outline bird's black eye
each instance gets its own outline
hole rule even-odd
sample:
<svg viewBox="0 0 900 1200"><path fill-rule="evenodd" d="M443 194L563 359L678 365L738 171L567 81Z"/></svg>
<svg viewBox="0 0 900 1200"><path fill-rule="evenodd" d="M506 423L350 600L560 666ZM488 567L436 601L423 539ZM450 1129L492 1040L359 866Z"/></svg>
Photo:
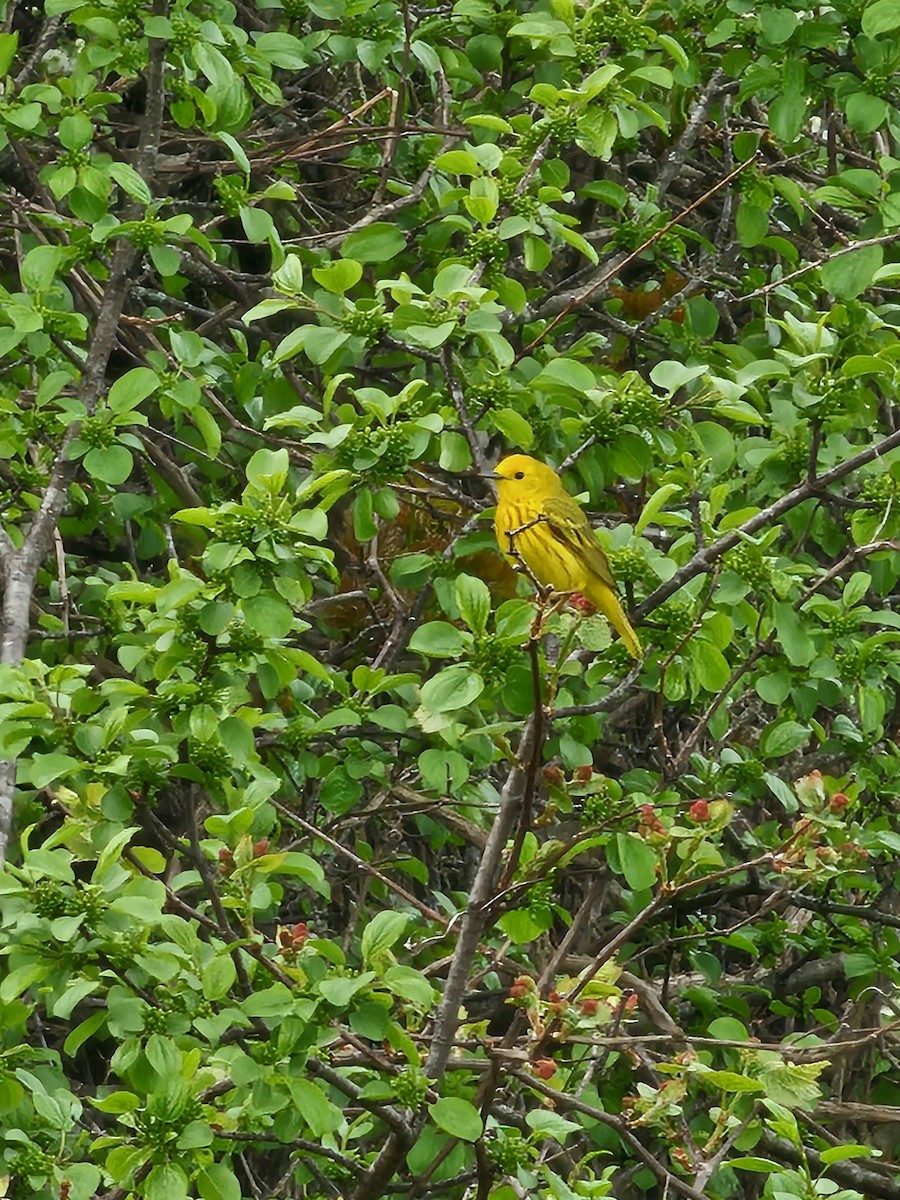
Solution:
<svg viewBox="0 0 900 1200"><path fill-rule="evenodd" d="M519 471L515 473L515 477L517 480L521 480L525 478L525 471Z"/></svg>

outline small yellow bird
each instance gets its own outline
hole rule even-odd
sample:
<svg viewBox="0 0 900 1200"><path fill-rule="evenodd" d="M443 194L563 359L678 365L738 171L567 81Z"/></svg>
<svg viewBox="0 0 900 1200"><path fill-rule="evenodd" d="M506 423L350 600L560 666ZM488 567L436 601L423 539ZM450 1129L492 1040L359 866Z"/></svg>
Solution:
<svg viewBox="0 0 900 1200"><path fill-rule="evenodd" d="M495 470L498 494L495 522L495 530L499 546L515 566L517 554L541 585L552 587L555 591L580 593L604 615L622 639L630 655L636 659L643 657L640 642L619 601L615 582L607 559L596 538L585 514L572 497L567 494L557 473L550 467L528 456L517 454L502 459Z"/></svg>

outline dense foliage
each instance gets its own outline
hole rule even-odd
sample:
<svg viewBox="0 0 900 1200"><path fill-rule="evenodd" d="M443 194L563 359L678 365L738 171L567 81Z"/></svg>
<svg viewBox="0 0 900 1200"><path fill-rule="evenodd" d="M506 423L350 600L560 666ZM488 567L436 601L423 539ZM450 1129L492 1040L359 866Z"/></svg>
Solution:
<svg viewBox="0 0 900 1200"><path fill-rule="evenodd" d="M16 1200L463 1197L900 1197L892 1134L900 1109L897 1032L900 559L898 376L900 361L900 10L894 0L834 0L816 9L777 0L400 0L8 0L0 6L0 571L0 757L0 1172ZM498 556L490 524L492 463L513 447L555 464L592 513L647 652L636 667L599 617L534 590Z"/></svg>

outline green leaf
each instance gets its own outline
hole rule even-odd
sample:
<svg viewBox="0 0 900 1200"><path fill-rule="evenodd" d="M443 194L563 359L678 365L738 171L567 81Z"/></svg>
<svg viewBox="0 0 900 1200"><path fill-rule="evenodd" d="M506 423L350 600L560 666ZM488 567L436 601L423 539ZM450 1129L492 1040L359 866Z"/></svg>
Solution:
<svg viewBox="0 0 900 1200"><path fill-rule="evenodd" d="M471 153L461 150L452 150L438 156L434 162L436 168L448 174L471 176L476 176L482 174L482 169L476 158Z"/></svg>
<svg viewBox="0 0 900 1200"><path fill-rule="evenodd" d="M657 488L647 501L635 526L635 535L640 535L664 508L672 498L681 492L681 485L670 483Z"/></svg>
<svg viewBox="0 0 900 1200"><path fill-rule="evenodd" d="M138 367L129 371L114 382L108 391L107 404L111 412L120 413L131 411L142 401L157 390L160 385L160 379L155 371L144 367Z"/></svg>
<svg viewBox="0 0 900 1200"><path fill-rule="evenodd" d="M456 711L472 703L484 691L484 682L481 676L469 666L455 665L444 669L425 683L421 690L421 704L424 709L435 714Z"/></svg>
<svg viewBox="0 0 900 1200"><path fill-rule="evenodd" d="M53 752L46 754L38 754L32 759L29 770L30 781L33 787L40 789L57 780L64 777L81 765L78 760L62 752Z"/></svg>
<svg viewBox="0 0 900 1200"><path fill-rule="evenodd" d="M106 447L90 449L84 456L83 465L88 474L97 481L113 486L123 483L130 477L134 464L133 454L125 446L117 444Z"/></svg>
<svg viewBox="0 0 900 1200"><path fill-rule="evenodd" d="M319 792L319 800L325 810L336 815L342 815L352 810L362 797L363 788L359 780L351 777L343 767L334 768L326 777Z"/></svg>
<svg viewBox="0 0 900 1200"><path fill-rule="evenodd" d="M354 286L362 278L363 270L361 263L351 258L344 258L320 267L314 267L312 273L317 282L327 290L334 293L342 294Z"/></svg>
<svg viewBox="0 0 900 1200"><path fill-rule="evenodd" d="M732 1071L716 1070L698 1072L698 1077L700 1082L733 1094L739 1094L765 1091L764 1087L759 1080Z"/></svg>
<svg viewBox="0 0 900 1200"><path fill-rule="evenodd" d="M256 490L275 496L280 494L287 479L289 467L289 457L286 449L281 448L277 450L260 449L253 454L246 467L246 476L249 485Z"/></svg>
<svg viewBox="0 0 900 1200"><path fill-rule="evenodd" d="M789 754L807 744L811 735L811 728L788 718L771 724L764 732L760 740L760 753L764 758L781 757Z"/></svg>
<svg viewBox="0 0 900 1200"><path fill-rule="evenodd" d="M863 33L872 38L876 38L883 34L888 33L900 26L900 11L893 0L876 0L867 5L863 11L861 24Z"/></svg>
<svg viewBox="0 0 900 1200"><path fill-rule="evenodd" d="M885 123L888 117L889 109L887 102L880 97L861 92L856 92L847 99L845 107L848 122L855 131L863 134L872 133Z"/></svg>
<svg viewBox="0 0 900 1200"><path fill-rule="evenodd" d="M374 961L383 956L385 952L403 937L409 924L409 919L407 915L393 910L385 909L375 915L363 929L360 948L363 961L368 965L374 965Z"/></svg>
<svg viewBox="0 0 900 1200"><path fill-rule="evenodd" d="M289 1085L291 1094L297 1111L314 1136L318 1138L323 1138L339 1129L343 1122L343 1115L340 1109L328 1099L320 1087L314 1081L303 1079L292 1079Z"/></svg>
<svg viewBox="0 0 900 1200"><path fill-rule="evenodd" d="M433 657L457 657L463 654L464 644L462 633L454 626L442 621L431 621L419 626L410 638L409 649Z"/></svg>
<svg viewBox="0 0 900 1200"><path fill-rule="evenodd" d="M779 1172L783 1170L782 1165L773 1161L751 1156L739 1156L727 1159L727 1163L730 1168L741 1169L757 1173L767 1173Z"/></svg>
<svg viewBox="0 0 900 1200"><path fill-rule="evenodd" d="M279 640L287 637L294 626L294 614L290 606L279 595L266 591L244 599L241 603L244 618L251 629L262 636Z"/></svg>
<svg viewBox="0 0 900 1200"><path fill-rule="evenodd" d="M198 1172L196 1178L197 1189L203 1200L241 1200L242 1192L241 1185L234 1172L225 1161L212 1163Z"/></svg>
<svg viewBox="0 0 900 1200"><path fill-rule="evenodd" d="M284 32L269 32L256 36L256 49L264 59L276 67L289 71L302 70L311 64L312 57L304 41L292 34Z"/></svg>
<svg viewBox="0 0 900 1200"><path fill-rule="evenodd" d="M217 956L206 963L201 971L201 984L204 997L209 1000L220 1000L227 995L237 978L235 965L230 955L223 954Z"/></svg>
<svg viewBox="0 0 900 1200"><path fill-rule="evenodd" d="M341 244L341 254L348 259L354 259L359 263L376 263L387 262L396 257L405 248L406 240L398 227L392 224L381 222L376 222L348 235Z"/></svg>
<svg viewBox="0 0 900 1200"><path fill-rule="evenodd" d="M884 256L884 249L881 245L860 248L848 254L836 255L820 266L820 274L823 286L837 298L842 300L853 299L860 295L872 284L875 274L883 264Z"/></svg>
<svg viewBox="0 0 900 1200"><path fill-rule="evenodd" d="M542 1137L551 1138L564 1145L569 1134L583 1132L583 1127L576 1122L567 1119L555 1112L543 1109L534 1109L527 1113L525 1119L527 1126Z"/></svg>
<svg viewBox="0 0 900 1200"><path fill-rule="evenodd" d="M406 966L397 965L388 967L383 973L383 982L391 993L414 1004L423 1010L428 1010L435 1001L436 993L433 987L422 973Z"/></svg>
<svg viewBox="0 0 900 1200"><path fill-rule="evenodd" d="M437 1126L452 1136L467 1142L477 1142L483 1135L483 1124L479 1112L469 1101L455 1097L445 1097L428 1106L430 1116Z"/></svg>
<svg viewBox="0 0 900 1200"><path fill-rule="evenodd" d="M526 450L531 448L534 443L534 433L528 421L512 408L504 407L491 411L490 418L499 432L503 434L507 441L511 446Z"/></svg>
<svg viewBox="0 0 900 1200"><path fill-rule="evenodd" d="M491 602L490 592L483 580L473 576L462 574L457 577L455 588L456 600L462 619L471 631L476 634L484 634L490 612Z"/></svg>
<svg viewBox="0 0 900 1200"><path fill-rule="evenodd" d="M20 270L20 278L23 287L32 292L45 292L50 288L68 256L64 247L49 245L39 245L29 250L22 263Z"/></svg>
<svg viewBox="0 0 900 1200"><path fill-rule="evenodd" d="M797 613L791 604L784 602L777 602L774 606L774 621L776 636L785 652L790 663L796 666L807 666L814 658L816 654L815 645L803 622L801 614Z"/></svg>
<svg viewBox="0 0 900 1200"><path fill-rule="evenodd" d="M143 178L130 164L120 161L113 161L109 167L109 174L128 196L144 204L150 204L152 200L152 195L149 188Z"/></svg>
<svg viewBox="0 0 900 1200"><path fill-rule="evenodd" d="M879 1152L872 1146L851 1143L837 1146L830 1147L820 1152L820 1159L824 1165L830 1165L834 1163L851 1159L872 1157Z"/></svg>
<svg viewBox="0 0 900 1200"><path fill-rule="evenodd" d="M658 854L641 837L630 833L617 833L616 844L622 873L631 888L637 891L643 891L654 887L658 881Z"/></svg>
<svg viewBox="0 0 900 1200"><path fill-rule="evenodd" d="M0 34L0 77L5 76L9 71L16 53L19 37L18 31L15 33L6 33Z"/></svg>
<svg viewBox="0 0 900 1200"><path fill-rule="evenodd" d="M169 1163L154 1166L143 1185L143 1194L144 1200L187 1200L188 1195L187 1178L181 1168L174 1164Z"/></svg>

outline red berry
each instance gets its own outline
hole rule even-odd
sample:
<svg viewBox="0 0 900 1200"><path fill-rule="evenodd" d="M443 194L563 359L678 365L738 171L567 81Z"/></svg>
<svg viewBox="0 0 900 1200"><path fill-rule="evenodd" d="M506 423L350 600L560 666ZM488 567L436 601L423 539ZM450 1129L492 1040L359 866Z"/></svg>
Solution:
<svg viewBox="0 0 900 1200"><path fill-rule="evenodd" d="M573 775L575 782L580 783L587 783L592 779L593 769L591 765L580 765L575 768Z"/></svg>
<svg viewBox="0 0 900 1200"><path fill-rule="evenodd" d="M268 839L264 838L255 843L253 849L253 858L259 858L269 853L269 843Z"/></svg>
<svg viewBox="0 0 900 1200"><path fill-rule="evenodd" d="M557 1071L557 1064L551 1059L545 1058L541 1058L532 1063L532 1069L539 1078L546 1081L553 1077Z"/></svg>
<svg viewBox="0 0 900 1200"><path fill-rule="evenodd" d="M586 998L581 1001L580 1007L582 1015L589 1016L595 1016L599 1007L599 1001L594 998Z"/></svg>
<svg viewBox="0 0 900 1200"><path fill-rule="evenodd" d="M833 814L840 814L847 806L850 802L850 798L842 792L837 792L831 798L829 802L829 811Z"/></svg>
<svg viewBox="0 0 900 1200"><path fill-rule="evenodd" d="M689 810L689 816L692 821L700 823L705 822L709 819L709 804L707 800L703 799L699 799L692 803Z"/></svg>
<svg viewBox="0 0 900 1200"><path fill-rule="evenodd" d="M549 785L561 785L564 780L563 773L559 766L553 765L544 766L542 773L544 781Z"/></svg>
<svg viewBox="0 0 900 1200"><path fill-rule="evenodd" d="M580 593L573 593L569 599L570 606L584 615L589 615L596 612L596 607L584 596Z"/></svg>

